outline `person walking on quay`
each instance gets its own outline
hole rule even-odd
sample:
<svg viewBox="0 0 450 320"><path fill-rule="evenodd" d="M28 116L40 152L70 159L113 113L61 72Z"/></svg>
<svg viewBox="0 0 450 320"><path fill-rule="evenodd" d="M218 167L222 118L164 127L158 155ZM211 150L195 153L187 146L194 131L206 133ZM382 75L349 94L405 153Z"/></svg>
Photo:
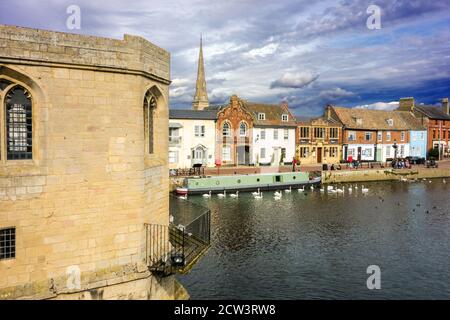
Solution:
<svg viewBox="0 0 450 320"><path fill-rule="evenodd" d="M294 172L298 171L296 170L297 162L296 158L294 156L292 163L293 167L292 171L293 169L293 173Z"/></svg>

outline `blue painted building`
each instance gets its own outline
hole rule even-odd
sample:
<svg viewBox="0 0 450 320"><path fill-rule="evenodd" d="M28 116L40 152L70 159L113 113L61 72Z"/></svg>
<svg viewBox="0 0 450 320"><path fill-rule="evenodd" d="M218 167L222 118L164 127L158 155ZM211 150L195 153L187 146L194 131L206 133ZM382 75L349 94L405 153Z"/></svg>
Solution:
<svg viewBox="0 0 450 320"><path fill-rule="evenodd" d="M423 158L427 158L428 149L427 148L428 137L427 128L426 124L422 118L416 117L413 113L404 111L399 112L410 129L410 146L409 151L410 149L409 156L415 156Z"/></svg>
<svg viewBox="0 0 450 320"><path fill-rule="evenodd" d="M421 157L426 158L427 156L427 130L411 130L410 133L410 155L413 156Z"/></svg>

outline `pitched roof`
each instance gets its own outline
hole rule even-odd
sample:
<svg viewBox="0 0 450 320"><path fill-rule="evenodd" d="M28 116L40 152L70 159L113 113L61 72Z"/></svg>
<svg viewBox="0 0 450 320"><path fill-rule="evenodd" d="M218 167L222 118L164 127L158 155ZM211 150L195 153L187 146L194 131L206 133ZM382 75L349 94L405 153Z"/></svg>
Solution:
<svg viewBox="0 0 450 320"><path fill-rule="evenodd" d="M444 120L450 120L450 115L444 112L441 107L426 105L417 105L413 108L423 114L427 117L431 119Z"/></svg>
<svg viewBox="0 0 450 320"><path fill-rule="evenodd" d="M409 123L407 115L402 115L400 111L390 111L376 110L362 109L338 107L332 107L335 113L344 126L350 129L373 130L411 130L411 126ZM388 122L391 118L393 122L391 126Z"/></svg>
<svg viewBox="0 0 450 320"><path fill-rule="evenodd" d="M317 117L319 118L302 119L304 120L297 121L297 125L310 126L318 126L322 125L329 126L341 126L341 123L338 121L332 118L330 119L325 118L327 117Z"/></svg>
<svg viewBox="0 0 450 320"><path fill-rule="evenodd" d="M169 119L183 119L204 120L216 120L217 118L217 111L209 110L200 110L180 109L170 109L169 112Z"/></svg>
<svg viewBox="0 0 450 320"><path fill-rule="evenodd" d="M251 113L254 119L254 126L278 126L282 127L291 126L296 126L296 120L295 118L288 109L287 106L285 107L279 105L269 104L255 103L242 100L243 107L249 112ZM286 113L289 117L287 122L282 121L282 115L285 115ZM258 115L261 113L265 113L265 120L260 120Z"/></svg>
<svg viewBox="0 0 450 320"><path fill-rule="evenodd" d="M408 125L410 130L417 131L423 131L427 130L427 126L426 125L421 118L417 118L414 114L408 111L396 111L403 119L407 124Z"/></svg>

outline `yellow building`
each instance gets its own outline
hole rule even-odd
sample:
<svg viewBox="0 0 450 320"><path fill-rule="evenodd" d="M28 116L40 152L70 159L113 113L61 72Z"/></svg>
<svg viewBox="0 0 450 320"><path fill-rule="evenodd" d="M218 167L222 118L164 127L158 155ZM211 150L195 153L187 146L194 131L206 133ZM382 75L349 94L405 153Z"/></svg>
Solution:
<svg viewBox="0 0 450 320"><path fill-rule="evenodd" d="M168 95L170 56L168 52L139 37L125 35L124 40L117 40L0 25L0 211L0 299L174 299L175 277L158 278L149 271L146 224L167 226L169 222L168 191Z"/></svg>
<svg viewBox="0 0 450 320"><path fill-rule="evenodd" d="M318 118L305 122L298 122L297 133L297 158L300 162L301 165L314 164L339 164L341 158L342 146L342 129L338 122L332 120L328 120L324 118Z"/></svg>

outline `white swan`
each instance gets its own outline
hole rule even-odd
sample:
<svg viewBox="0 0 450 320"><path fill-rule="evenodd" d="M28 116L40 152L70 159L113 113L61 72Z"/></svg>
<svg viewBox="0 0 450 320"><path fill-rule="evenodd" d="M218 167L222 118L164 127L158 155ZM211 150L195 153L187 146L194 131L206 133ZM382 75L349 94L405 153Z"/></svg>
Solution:
<svg viewBox="0 0 450 320"><path fill-rule="evenodd" d="M203 194L203 198L211 198L212 196L212 190L211 192L210 190L208 194Z"/></svg>
<svg viewBox="0 0 450 320"><path fill-rule="evenodd" d="M311 192L312 191L314 191L314 189L315 189L313 185L310 187Z"/></svg>
<svg viewBox="0 0 450 320"><path fill-rule="evenodd" d="M221 198L226 198L226 191L225 189L223 194L218 194L218 197Z"/></svg>
<svg viewBox="0 0 450 320"><path fill-rule="evenodd" d="M258 200L263 199L263 194L261 191L260 195L254 196L254 198Z"/></svg>
<svg viewBox="0 0 450 320"><path fill-rule="evenodd" d="M363 189L361 189L363 193L368 193L369 191L369 189L364 187L363 185L362 188Z"/></svg>
<svg viewBox="0 0 450 320"><path fill-rule="evenodd" d="M338 193L343 194L344 192L344 190L342 189L337 188L336 191Z"/></svg>
<svg viewBox="0 0 450 320"><path fill-rule="evenodd" d="M443 179L443 183L446 184L447 183L446 179Z"/></svg>
<svg viewBox="0 0 450 320"><path fill-rule="evenodd" d="M252 194L253 196L257 196L261 194L259 193L261 193L259 188L258 187L258 192L253 192Z"/></svg>
<svg viewBox="0 0 450 320"><path fill-rule="evenodd" d="M334 187L333 186L329 186L328 185L327 190L330 191L334 190Z"/></svg>
<svg viewBox="0 0 450 320"><path fill-rule="evenodd" d="M278 191L277 190L274 194L274 196L281 197L282 197L282 193Z"/></svg>
<svg viewBox="0 0 450 320"><path fill-rule="evenodd" d="M291 193L292 191L292 187L290 187L290 188L285 190L285 193Z"/></svg>
<svg viewBox="0 0 450 320"><path fill-rule="evenodd" d="M303 187L298 189L298 193L299 192L302 193L300 192L305 192L305 186L303 186Z"/></svg>
<svg viewBox="0 0 450 320"><path fill-rule="evenodd" d="M326 192L325 191L325 188L321 188L320 191L322 193Z"/></svg>
<svg viewBox="0 0 450 320"><path fill-rule="evenodd" d="M237 191L236 194L230 194L230 197L233 198L238 198L239 196L239 191Z"/></svg>
<svg viewBox="0 0 450 320"><path fill-rule="evenodd" d="M274 198L274 200L278 201L282 199L282 196L279 196L275 195Z"/></svg>
<svg viewBox="0 0 450 320"><path fill-rule="evenodd" d="M179 199L181 200L187 200L188 199L188 195L187 194L183 196L180 196Z"/></svg>

